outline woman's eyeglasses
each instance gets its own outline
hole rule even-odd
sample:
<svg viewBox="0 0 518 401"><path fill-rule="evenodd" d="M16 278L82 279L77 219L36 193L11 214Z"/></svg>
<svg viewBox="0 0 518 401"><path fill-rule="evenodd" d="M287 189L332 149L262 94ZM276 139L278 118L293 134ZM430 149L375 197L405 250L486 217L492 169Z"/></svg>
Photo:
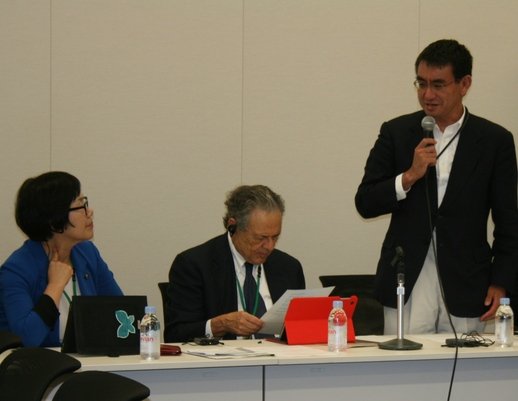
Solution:
<svg viewBox="0 0 518 401"><path fill-rule="evenodd" d="M76 211L82 209L84 210L85 215L88 215L88 210L89 206L88 199L86 196L82 198L83 202L84 202L82 206L75 207L69 208L69 212Z"/></svg>

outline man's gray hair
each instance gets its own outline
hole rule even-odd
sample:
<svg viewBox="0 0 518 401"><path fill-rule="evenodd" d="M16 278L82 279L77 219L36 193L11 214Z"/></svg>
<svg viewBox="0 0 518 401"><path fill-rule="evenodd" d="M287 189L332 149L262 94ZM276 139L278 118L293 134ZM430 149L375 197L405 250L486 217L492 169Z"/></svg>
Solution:
<svg viewBox="0 0 518 401"><path fill-rule="evenodd" d="M223 218L223 222L225 229L229 229L229 219L233 218L236 222L237 229L241 230L245 230L248 226L250 214L256 209L267 211L279 211L284 215L285 208L284 201L281 196L272 191L271 189L263 185L243 185L236 188L228 194L225 204L227 208L227 212Z"/></svg>

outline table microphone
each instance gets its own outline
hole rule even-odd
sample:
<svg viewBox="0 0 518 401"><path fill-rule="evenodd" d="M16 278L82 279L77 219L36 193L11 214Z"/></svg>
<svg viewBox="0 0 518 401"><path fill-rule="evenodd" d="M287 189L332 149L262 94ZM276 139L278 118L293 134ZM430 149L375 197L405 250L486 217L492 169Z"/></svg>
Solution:
<svg viewBox="0 0 518 401"><path fill-rule="evenodd" d="M391 263L392 266L397 268L397 338L384 342L378 343L379 348L389 350L416 350L422 348L422 344L410 340L404 339L403 318L404 300L405 290L404 285L405 281L404 272L404 253L402 247L399 246L395 248L396 254Z"/></svg>

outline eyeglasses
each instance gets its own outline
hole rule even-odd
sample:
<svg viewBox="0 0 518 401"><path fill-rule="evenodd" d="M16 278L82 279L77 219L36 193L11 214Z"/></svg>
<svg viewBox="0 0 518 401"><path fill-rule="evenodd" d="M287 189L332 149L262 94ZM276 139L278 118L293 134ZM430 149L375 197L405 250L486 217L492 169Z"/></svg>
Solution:
<svg viewBox="0 0 518 401"><path fill-rule="evenodd" d="M428 82L423 80L417 79L416 79L413 84L417 90L423 91L427 89L431 89L437 92L441 91L446 87L450 85L455 82L455 80L449 81L451 82L438 81L434 81Z"/></svg>
<svg viewBox="0 0 518 401"><path fill-rule="evenodd" d="M82 209L84 210L85 215L88 215L88 210L89 206L88 199L86 196L82 198L83 202L84 202L82 206L75 207L69 208L69 212L76 211Z"/></svg>

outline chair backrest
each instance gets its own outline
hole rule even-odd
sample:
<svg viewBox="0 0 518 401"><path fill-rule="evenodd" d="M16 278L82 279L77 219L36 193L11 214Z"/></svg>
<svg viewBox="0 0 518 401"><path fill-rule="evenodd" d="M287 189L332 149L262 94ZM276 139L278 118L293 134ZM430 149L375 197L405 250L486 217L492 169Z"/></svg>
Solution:
<svg viewBox="0 0 518 401"><path fill-rule="evenodd" d="M23 344L21 338L13 333L8 331L0 331L0 353L1 353L9 349L17 348L23 346Z"/></svg>
<svg viewBox="0 0 518 401"><path fill-rule="evenodd" d="M335 288L330 295L337 295L341 297L348 297L355 294L358 298L358 301L353 321L356 335L381 335L384 331L384 318L383 307L374 294L374 286L375 274L353 274L351 275L338 275L320 276L319 279L324 287L335 286Z"/></svg>
<svg viewBox="0 0 518 401"><path fill-rule="evenodd" d="M320 281L324 287L335 286L335 288L331 294L332 295L346 296L355 295L360 295L357 293L365 294L369 296L374 296L374 286L375 274L351 274L349 275L329 275L319 276Z"/></svg>
<svg viewBox="0 0 518 401"><path fill-rule="evenodd" d="M53 401L140 401L146 399L150 394L150 389L146 386L134 380L114 373L103 371L86 371L75 373L67 377L63 384L59 387L54 396Z"/></svg>
<svg viewBox="0 0 518 401"><path fill-rule="evenodd" d="M170 320L171 303L169 293L169 282L159 282L158 285L161 294L162 300L163 311L164 319L164 327L167 326L167 325Z"/></svg>
<svg viewBox="0 0 518 401"><path fill-rule="evenodd" d="M61 375L73 372L81 367L81 363L76 359L66 354L46 348L20 348L13 351L4 359L0 365L0 400L33 401L40 401L50 384Z"/></svg>

